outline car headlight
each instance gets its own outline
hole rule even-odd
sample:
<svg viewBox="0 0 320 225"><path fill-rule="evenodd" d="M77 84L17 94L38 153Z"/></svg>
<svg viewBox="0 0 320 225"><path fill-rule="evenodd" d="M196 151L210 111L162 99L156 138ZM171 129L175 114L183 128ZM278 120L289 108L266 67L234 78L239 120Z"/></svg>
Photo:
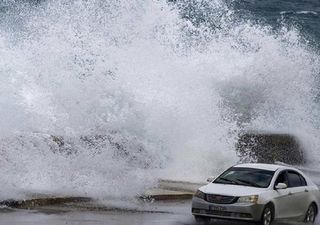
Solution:
<svg viewBox="0 0 320 225"><path fill-rule="evenodd" d="M238 202L245 203L257 203L258 201L258 195L253 195L249 196L245 196L239 197Z"/></svg>
<svg viewBox="0 0 320 225"><path fill-rule="evenodd" d="M193 195L196 197L203 199L205 198L205 193L201 192L203 191L197 190L195 194Z"/></svg>

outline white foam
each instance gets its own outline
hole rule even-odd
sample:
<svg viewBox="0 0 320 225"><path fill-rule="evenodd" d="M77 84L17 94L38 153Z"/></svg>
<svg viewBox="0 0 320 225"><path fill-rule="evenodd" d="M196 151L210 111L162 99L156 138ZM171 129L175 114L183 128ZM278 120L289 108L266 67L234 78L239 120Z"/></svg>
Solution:
<svg viewBox="0 0 320 225"><path fill-rule="evenodd" d="M18 24L8 19L7 23L11 25L0 30L0 99L1 137L5 140L1 144L1 163L0 178L4 191L0 197L15 197L20 192L50 192L66 194L79 194L97 197L114 196L134 196L153 186L159 177L187 180L200 180L236 162L238 158L233 148L239 130L245 127L256 129L285 129L289 131L310 132L312 143L310 152L316 152L318 132L317 105L314 100L317 93L316 77L319 71L319 56L311 49L301 44L299 33L293 29L285 29L275 34L267 27L252 24L248 21L236 22L231 11L220 1L209 3L214 11L227 10L216 30L205 29L205 25L196 27L190 22L180 18L178 9L162 1L141 0L81 1L51 0L36 7L22 6L16 12L13 8L9 14L25 20ZM126 156L115 157L116 147L107 143L91 148L75 142L77 151L69 155L52 151L43 135L50 134L74 138L84 135L109 134L116 134L116 140L129 151L133 161ZM139 162L147 162L148 166L138 166ZM222 19L220 14L214 21ZM143 154L138 153L142 145Z"/></svg>
<svg viewBox="0 0 320 225"><path fill-rule="evenodd" d="M305 10L303 11L298 11L295 13L300 14L307 14L318 15L318 13L314 11L309 11Z"/></svg>

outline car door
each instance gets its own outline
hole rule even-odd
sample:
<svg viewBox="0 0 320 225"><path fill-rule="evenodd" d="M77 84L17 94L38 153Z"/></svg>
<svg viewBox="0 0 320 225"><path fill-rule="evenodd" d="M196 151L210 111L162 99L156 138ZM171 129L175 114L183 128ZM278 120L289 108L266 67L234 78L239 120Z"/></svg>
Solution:
<svg viewBox="0 0 320 225"><path fill-rule="evenodd" d="M275 218L278 219L286 219L292 217L292 207L295 202L294 197L293 199L292 191L289 187L288 176L287 174L288 170L283 170L285 171L280 172L274 184L275 194L274 200L275 206ZM288 187L289 188L284 189L275 189L275 186L279 183L285 183Z"/></svg>
<svg viewBox="0 0 320 225"><path fill-rule="evenodd" d="M288 171L287 175L288 175L289 186L288 191L289 189L289 193L292 197L293 205L289 206L291 213L290 217L294 218L295 217L303 217L305 213L309 203L308 202L308 190L304 181L303 183L302 177L298 172L294 171Z"/></svg>

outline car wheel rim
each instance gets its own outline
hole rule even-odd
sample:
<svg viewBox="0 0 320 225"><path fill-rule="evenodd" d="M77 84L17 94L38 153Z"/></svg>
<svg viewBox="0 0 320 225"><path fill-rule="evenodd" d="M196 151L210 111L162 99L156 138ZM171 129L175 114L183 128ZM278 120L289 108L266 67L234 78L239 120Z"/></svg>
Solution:
<svg viewBox="0 0 320 225"><path fill-rule="evenodd" d="M307 212L306 221L307 222L313 222L315 218L315 214L314 207L312 206L310 206Z"/></svg>
<svg viewBox="0 0 320 225"><path fill-rule="evenodd" d="M263 220L263 224L265 225L269 225L271 224L272 216L271 210L268 208L267 207L264 211Z"/></svg>

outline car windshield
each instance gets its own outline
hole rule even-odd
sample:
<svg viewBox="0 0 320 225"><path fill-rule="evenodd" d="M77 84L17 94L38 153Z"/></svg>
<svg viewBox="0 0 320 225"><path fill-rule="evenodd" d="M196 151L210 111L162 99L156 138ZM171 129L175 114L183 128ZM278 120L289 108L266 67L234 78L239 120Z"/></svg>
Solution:
<svg viewBox="0 0 320 225"><path fill-rule="evenodd" d="M251 168L236 167L232 167L219 176L213 183L229 184L236 185L240 185L256 187L261 188L267 188L270 184L272 178L274 174L274 171L265 170L261 169Z"/></svg>

